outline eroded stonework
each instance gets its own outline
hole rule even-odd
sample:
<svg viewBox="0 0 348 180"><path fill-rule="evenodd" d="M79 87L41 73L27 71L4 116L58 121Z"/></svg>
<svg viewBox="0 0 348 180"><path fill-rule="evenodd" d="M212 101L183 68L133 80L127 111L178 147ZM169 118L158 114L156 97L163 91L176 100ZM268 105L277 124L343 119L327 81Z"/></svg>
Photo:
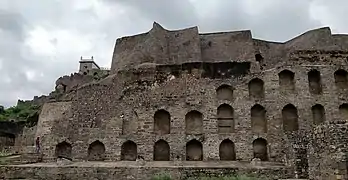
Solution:
<svg viewBox="0 0 348 180"><path fill-rule="evenodd" d="M167 31L155 22L153 28L148 33L117 39L109 77L94 83L85 84L70 92L64 102L50 102L45 104L39 119L36 135L42 137L42 151L45 161L54 161L58 157L64 156L75 161L134 161L134 165L141 162L164 161L182 162L187 161L200 161L210 168L216 167L217 162L229 161L233 164L240 162L254 162L256 167L259 161L282 166L283 171L272 171L272 166L265 166L271 173L269 177L276 178L294 178L327 179L339 177L347 178L348 110L347 100L348 90L348 35L332 35L329 28L322 28L310 31L284 43L270 42L252 38L251 31L246 31L199 34L197 27L174 31ZM229 168L229 164L221 163L221 168Z"/></svg>

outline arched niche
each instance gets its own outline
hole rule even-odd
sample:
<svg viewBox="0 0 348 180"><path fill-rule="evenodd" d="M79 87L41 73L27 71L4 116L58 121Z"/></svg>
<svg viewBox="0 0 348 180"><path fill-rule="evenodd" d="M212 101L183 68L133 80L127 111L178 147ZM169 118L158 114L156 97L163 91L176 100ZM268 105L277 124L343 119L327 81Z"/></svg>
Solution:
<svg viewBox="0 0 348 180"><path fill-rule="evenodd" d="M234 111L232 107L230 105L226 104L221 104L217 109L218 128L218 132L221 133L230 133L234 132Z"/></svg>
<svg viewBox="0 0 348 180"><path fill-rule="evenodd" d="M264 96L264 83L261 79L257 78L255 78L250 81L249 81L248 85L249 93L249 97L254 98L263 98Z"/></svg>
<svg viewBox="0 0 348 180"><path fill-rule="evenodd" d="M160 139L162 140L159 140L155 143L154 148L154 161L169 161L170 159L170 147L168 143L164 140Z"/></svg>
<svg viewBox="0 0 348 180"><path fill-rule="evenodd" d="M267 131L266 111L264 107L259 104L255 104L251 109L251 116L252 128L253 132L258 133L266 133Z"/></svg>
<svg viewBox="0 0 348 180"><path fill-rule="evenodd" d="M281 90L286 90L293 91L295 88L295 81L294 79L295 73L289 70L285 70L281 71L278 75L279 81L279 85Z"/></svg>
<svg viewBox="0 0 348 180"><path fill-rule="evenodd" d="M253 141L253 150L254 158L258 158L262 161L268 161L268 157L267 142L266 140L262 138L258 138Z"/></svg>
<svg viewBox="0 0 348 180"><path fill-rule="evenodd" d="M220 100L228 100L232 101L233 99L233 88L229 85L224 84L224 85L219 86L216 90L217 98Z"/></svg>
<svg viewBox="0 0 348 180"><path fill-rule="evenodd" d="M135 161L137 158L137 147L136 143L132 142L134 141L127 140L129 141L124 142L121 147L121 160L126 161Z"/></svg>
<svg viewBox="0 0 348 180"><path fill-rule="evenodd" d="M194 139L190 141L186 144L186 160L189 161L202 161L203 159L203 150L202 143L199 141L195 139Z"/></svg>
<svg viewBox="0 0 348 180"><path fill-rule="evenodd" d="M203 132L203 114L198 111L195 110L188 112L185 116L186 134L202 134Z"/></svg>
<svg viewBox="0 0 348 180"><path fill-rule="evenodd" d="M344 103L339 106L339 110L340 116L342 120L347 121L348 119L348 103Z"/></svg>
<svg viewBox="0 0 348 180"><path fill-rule="evenodd" d="M103 161L105 158L105 147L103 143L98 140L93 142L89 145L88 150L88 160L91 161Z"/></svg>
<svg viewBox="0 0 348 180"><path fill-rule="evenodd" d="M311 94L321 94L322 92L321 76L319 71L317 70L312 70L308 72L308 74L309 90Z"/></svg>
<svg viewBox="0 0 348 180"><path fill-rule="evenodd" d="M335 70L334 76L336 87L340 89L347 89L348 87L348 74L346 70L340 69L336 71Z"/></svg>
<svg viewBox="0 0 348 180"><path fill-rule="evenodd" d="M170 124L171 118L170 113L165 110L161 109L161 110L156 111L154 115L154 130L156 134L162 135L166 134L170 134Z"/></svg>
<svg viewBox="0 0 348 180"><path fill-rule="evenodd" d="M230 140L229 139L225 139L220 143L219 150L219 154L220 160L227 161L235 161L236 159L235 147L234 143Z"/></svg>
<svg viewBox="0 0 348 180"><path fill-rule="evenodd" d="M284 131L297 131L299 127L298 122L298 114L297 109L294 105L290 104L287 104L287 105L283 107L282 111L283 127Z"/></svg>
<svg viewBox="0 0 348 180"><path fill-rule="evenodd" d="M55 150L55 157L62 158L64 158L71 159L72 149L72 148L71 144L65 141L62 142L57 144Z"/></svg>
<svg viewBox="0 0 348 180"><path fill-rule="evenodd" d="M325 111L324 107L320 104L315 104L317 105L312 106L311 111L312 111L313 123L316 125L318 125L324 122L325 122Z"/></svg>

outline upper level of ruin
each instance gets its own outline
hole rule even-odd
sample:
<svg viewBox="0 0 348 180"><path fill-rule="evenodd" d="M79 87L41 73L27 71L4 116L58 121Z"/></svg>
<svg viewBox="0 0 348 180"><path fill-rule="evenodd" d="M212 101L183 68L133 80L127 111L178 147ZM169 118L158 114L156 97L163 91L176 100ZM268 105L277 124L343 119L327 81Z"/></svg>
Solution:
<svg viewBox="0 0 348 180"><path fill-rule="evenodd" d="M325 27L308 31L292 39L285 42L272 42L253 38L251 30L226 32L208 33L200 34L197 27L193 27L185 29L172 31L164 29L162 26L155 22L152 29L148 32L134 36L124 37L117 39L113 56L111 68L111 74L121 70L125 70L142 67L151 67L161 65L177 65L191 63L205 63L238 62L258 63L263 66L268 67L272 67L278 63L287 59L291 53L302 52L306 50L333 51L348 51L348 35L338 34L332 34L329 27Z"/></svg>

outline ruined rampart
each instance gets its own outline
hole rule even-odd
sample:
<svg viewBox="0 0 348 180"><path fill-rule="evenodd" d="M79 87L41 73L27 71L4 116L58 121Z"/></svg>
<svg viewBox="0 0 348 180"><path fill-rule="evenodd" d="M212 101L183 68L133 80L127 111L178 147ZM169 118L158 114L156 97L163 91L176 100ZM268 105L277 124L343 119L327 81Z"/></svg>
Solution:
<svg viewBox="0 0 348 180"><path fill-rule="evenodd" d="M183 168L187 174L194 173L192 166L202 166L203 171L213 167L218 171L222 169L234 170L236 164L243 165L243 172L259 167L264 171L282 169L272 174L272 178L305 178L320 179L336 173L346 179L346 171L341 164L346 161L343 153L347 153L346 125L348 117L348 77L346 41L345 37L332 35L328 27L310 31L284 43L269 42L252 38L251 31L244 31L225 33L199 34L197 28L192 28L175 31L167 31L155 23L153 29L147 33L117 40L111 69L112 74L103 80L86 83L70 91L71 99L63 102L54 102L46 103L40 115L36 136L43 136L42 143L45 161L51 162L63 157L77 162L89 161L90 165L84 166L83 171L90 173L90 166L119 167L125 165L134 167L137 171L148 166L155 171L162 162L178 177L187 176L177 173L178 167ZM122 173L103 167L105 171L115 173L115 177L119 177ZM1 170L15 171L12 166ZM64 171L71 172L70 168L64 167ZM325 172L317 172L325 167ZM140 176L134 178L145 178L141 175L133 173ZM70 173L69 177L78 177ZM329 163L320 164L322 160ZM23 170L29 168L22 165Z"/></svg>

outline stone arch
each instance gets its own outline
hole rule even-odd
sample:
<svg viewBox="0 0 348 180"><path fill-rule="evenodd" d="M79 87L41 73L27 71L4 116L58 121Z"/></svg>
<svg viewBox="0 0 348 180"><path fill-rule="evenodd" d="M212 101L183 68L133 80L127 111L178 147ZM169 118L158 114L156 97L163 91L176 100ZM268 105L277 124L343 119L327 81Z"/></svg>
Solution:
<svg viewBox="0 0 348 180"><path fill-rule="evenodd" d="M228 161L232 161L236 160L235 146L233 142L231 140L227 139L223 140L220 144L219 149L219 154L220 160Z"/></svg>
<svg viewBox="0 0 348 180"><path fill-rule="evenodd" d="M251 109L251 121L252 131L256 133L266 133L267 131L267 130L266 111L264 107L258 104L255 104Z"/></svg>
<svg viewBox="0 0 348 180"><path fill-rule="evenodd" d="M129 141L124 142L121 147L121 160L128 161L135 161L137 158L137 147L136 143L132 142L134 141L127 140Z"/></svg>
<svg viewBox="0 0 348 180"><path fill-rule="evenodd" d="M282 109L282 113L283 127L284 131L297 131L298 129L298 114L297 109L294 105L290 104L288 104Z"/></svg>
<svg viewBox="0 0 348 180"><path fill-rule="evenodd" d="M198 111L194 110L189 112L185 115L186 133L187 134L202 134L203 130L203 114Z"/></svg>
<svg viewBox="0 0 348 180"><path fill-rule="evenodd" d="M55 148L55 157L62 158L64 158L71 159L72 149L72 148L71 144L65 141L62 142L57 144Z"/></svg>
<svg viewBox="0 0 348 180"><path fill-rule="evenodd" d="M221 104L217 109L218 128L218 132L221 133L229 133L234 132L234 111L232 107L230 105L226 104Z"/></svg>
<svg viewBox="0 0 348 180"><path fill-rule="evenodd" d="M255 78L251 80L248 84L249 93L249 97L256 98L263 98L264 96L264 83L261 79L257 78Z"/></svg>
<svg viewBox="0 0 348 180"><path fill-rule="evenodd" d="M285 70L281 71L278 75L279 79L279 85L281 90L294 90L295 88L295 83L294 79L295 73L289 70Z"/></svg>
<svg viewBox="0 0 348 180"><path fill-rule="evenodd" d="M319 104L315 104L317 105L312 106L311 111L312 111L313 123L316 125L318 125L324 122L325 122L325 110L323 106Z"/></svg>
<svg viewBox="0 0 348 180"><path fill-rule="evenodd" d="M154 130L156 134L160 134L161 135L166 134L170 134L170 128L171 118L170 113L165 110L161 109L161 110L156 111L154 115Z"/></svg>
<svg viewBox="0 0 348 180"><path fill-rule="evenodd" d="M217 96L218 99L221 100L231 100L229 101L233 100L233 90L232 86L224 84L224 85L219 86L216 90Z"/></svg>
<svg viewBox="0 0 348 180"><path fill-rule="evenodd" d="M315 94L321 94L322 92L321 76L319 71L314 69L310 71L309 70L308 75L309 89L310 93Z"/></svg>
<svg viewBox="0 0 348 180"><path fill-rule="evenodd" d="M170 147L168 143L164 140L160 139L162 140L159 140L155 143L154 148L154 158L153 156L154 161L169 161L170 159Z"/></svg>
<svg viewBox="0 0 348 180"><path fill-rule="evenodd" d="M194 139L190 141L186 144L186 160L189 161L202 161L203 159L203 150L202 143L199 141L195 139Z"/></svg>
<svg viewBox="0 0 348 180"><path fill-rule="evenodd" d="M88 160L91 161L103 161L105 158L105 147L103 143L98 140L97 140L93 142L89 145L88 150Z"/></svg>
<svg viewBox="0 0 348 180"><path fill-rule="evenodd" d="M348 74L346 70L340 69L336 71L335 71L334 75L335 83L338 88L348 88Z"/></svg>
<svg viewBox="0 0 348 180"><path fill-rule="evenodd" d="M258 138L253 141L253 150L254 158L258 158L262 161L268 161L268 155L267 144L268 144L266 140L262 138Z"/></svg>
<svg viewBox="0 0 348 180"><path fill-rule="evenodd" d="M339 108L340 115L342 119L343 120L347 121L348 119L348 103L344 103L340 105Z"/></svg>

